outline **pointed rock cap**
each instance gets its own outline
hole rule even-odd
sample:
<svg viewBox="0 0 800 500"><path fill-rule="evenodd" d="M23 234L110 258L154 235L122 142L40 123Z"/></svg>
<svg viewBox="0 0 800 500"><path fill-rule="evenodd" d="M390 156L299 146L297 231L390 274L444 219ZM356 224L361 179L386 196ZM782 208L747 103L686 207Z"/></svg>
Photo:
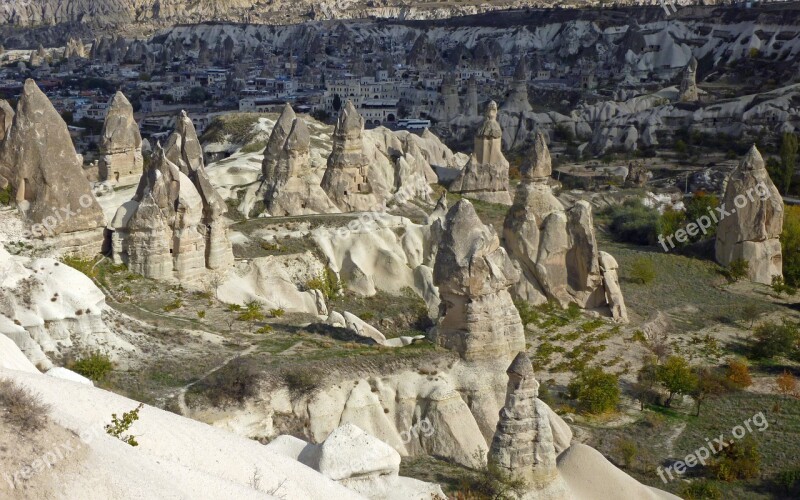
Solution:
<svg viewBox="0 0 800 500"><path fill-rule="evenodd" d="M285 130L290 131L292 123L295 120L296 114L288 101L284 106L278 119L275 126L282 125Z"/></svg>
<svg viewBox="0 0 800 500"><path fill-rule="evenodd" d="M497 118L498 107L495 101L490 101L487 106L485 112L485 120L478 130L477 137L485 139L497 139L502 137L502 130L496 118Z"/></svg>
<svg viewBox="0 0 800 500"><path fill-rule="evenodd" d="M761 154L758 150L755 144L753 144L748 152L743 159L740 165L740 170L752 171L761 170L765 169L765 163L763 158Z"/></svg>
<svg viewBox="0 0 800 500"><path fill-rule="evenodd" d="M294 119L294 124L286 140L285 149L289 151L308 151L310 147L310 134L306 122L301 118Z"/></svg>
<svg viewBox="0 0 800 500"><path fill-rule="evenodd" d="M338 119L336 132L341 134L360 133L364 126L364 120L355 107L351 100L348 99L340 114Z"/></svg>
<svg viewBox="0 0 800 500"><path fill-rule="evenodd" d="M698 62L696 58L693 56L690 60L687 67L688 67L690 71L695 72L696 72L698 66Z"/></svg>
<svg viewBox="0 0 800 500"><path fill-rule="evenodd" d="M530 180L543 179L550 177L552 173L552 162L544 133L541 131L537 131L533 146L530 151L530 155L526 159L521 168L521 173L524 179Z"/></svg>
<svg viewBox="0 0 800 500"><path fill-rule="evenodd" d="M470 87L476 87L477 85L477 80L474 74L472 74L468 80L467 84L469 88Z"/></svg>
<svg viewBox="0 0 800 500"><path fill-rule="evenodd" d="M109 108L109 112L116 109L126 109L130 108L132 111L132 105L126 97L123 92L117 91L111 100Z"/></svg>
<svg viewBox="0 0 800 500"><path fill-rule="evenodd" d="M507 375L517 375L524 378L530 377L534 375L533 365L527 355L523 352L519 352L510 365L507 370Z"/></svg>
<svg viewBox="0 0 800 500"><path fill-rule="evenodd" d="M497 115L498 110L498 106L496 102L492 99L487 105L485 112L485 116L487 119L495 120Z"/></svg>

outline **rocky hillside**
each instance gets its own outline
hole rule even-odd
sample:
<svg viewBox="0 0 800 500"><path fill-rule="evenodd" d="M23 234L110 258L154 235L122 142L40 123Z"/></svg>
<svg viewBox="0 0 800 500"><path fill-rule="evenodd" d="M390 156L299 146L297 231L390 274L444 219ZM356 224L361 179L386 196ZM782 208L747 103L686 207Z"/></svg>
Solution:
<svg viewBox="0 0 800 500"><path fill-rule="evenodd" d="M498 10L532 7L597 7L607 2L596 0L581 2L573 0L558 1L552 0L471 0L463 2L424 2L417 0L326 0L319 2L304 1L292 2L268 0L211 0L207 1L185 0L111 0L100 2L89 0L21 0L6 3L0 11L0 23L27 27L68 23L80 23L95 27L138 28L144 30L165 25L211 21L271 24L293 23L311 19L396 18L413 20L430 19L441 19ZM617 0L614 5L659 5L659 0ZM716 0L676 0L675 4L712 4L723 3Z"/></svg>

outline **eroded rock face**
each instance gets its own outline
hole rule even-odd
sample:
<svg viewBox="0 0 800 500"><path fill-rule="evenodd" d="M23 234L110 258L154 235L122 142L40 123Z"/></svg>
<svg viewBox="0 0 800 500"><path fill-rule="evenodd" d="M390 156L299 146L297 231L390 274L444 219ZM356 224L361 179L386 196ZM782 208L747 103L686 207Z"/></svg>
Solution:
<svg viewBox="0 0 800 500"><path fill-rule="evenodd" d="M511 86L508 98L503 104L502 111L509 113L524 113L534 111L528 99L528 74L526 61L523 57L518 63Z"/></svg>
<svg viewBox="0 0 800 500"><path fill-rule="evenodd" d="M45 225L49 236L96 229L103 226L105 222L102 210L91 192L90 185L83 172L82 159L76 152L66 124L45 95L38 87L34 81L29 79L25 83L11 127L0 147L0 183L10 183L15 194L18 207L31 223Z"/></svg>
<svg viewBox="0 0 800 500"><path fill-rule="evenodd" d="M10 129L13 122L14 114L15 114L8 102L4 100L0 100L0 142L2 142L6 137Z"/></svg>
<svg viewBox="0 0 800 500"><path fill-rule="evenodd" d="M117 92L111 101L101 134L100 147L101 158L100 165L100 173L101 179L113 182L127 184L134 183L141 177L143 168L142 141L138 125L133 117L133 107L122 92Z"/></svg>
<svg viewBox="0 0 800 500"><path fill-rule="evenodd" d="M226 203L212 185L205 170L202 149L193 124L185 111L181 111L176 123L176 129L169 138L164 149L165 157L178 167L181 172L189 178L194 185L202 200L203 212L203 232L206 243L206 266L213 270L228 268L233 262L232 246L227 236L227 226L223 215L228 212ZM136 194L140 194L141 184Z"/></svg>
<svg viewBox="0 0 800 500"><path fill-rule="evenodd" d="M262 163L263 189L266 208L272 216L300 215L316 213L336 213L340 210L334 205L320 186L311 181L310 146L310 137L307 125L303 119L297 117L289 104L286 104L268 140L264 153L264 159Z"/></svg>
<svg viewBox="0 0 800 500"><path fill-rule="evenodd" d="M369 178L370 165L363 152L362 136L364 124L364 120L349 99L340 113L333 136L333 150L328 159L327 168L322 181L321 186L331 200L344 212L355 211L367 211L375 208L378 204L378 197L374 191Z"/></svg>
<svg viewBox="0 0 800 500"><path fill-rule="evenodd" d="M194 281L202 278L211 270L226 270L233 262L232 248L227 236L227 227L223 216L225 212L224 202L209 181L200 157L194 155L191 146L197 139L190 121L184 112L179 120L179 126L169 140L171 150L167 152L157 145L153 153L151 164L142 176L134 199L122 205L118 210L109 228L113 231L112 242L114 261L126 263L131 271L153 279L177 278L183 281ZM181 162L182 168L169 159L170 156Z"/></svg>
<svg viewBox="0 0 800 500"><path fill-rule="evenodd" d="M463 170L450 186L451 191L461 193L468 197L499 204L511 205L511 198L509 192L509 164L501 151L502 131L497 119L497 104L493 101L487 105L484 121L476 133L474 143L474 151L469 161Z"/></svg>
<svg viewBox="0 0 800 500"><path fill-rule="evenodd" d="M682 81L680 87L679 100L682 102L695 102L699 100L699 95L696 83L696 76L698 64L696 58L692 57L684 72Z"/></svg>
<svg viewBox="0 0 800 500"><path fill-rule="evenodd" d="M524 352L519 352L507 370L508 380L507 393L505 405L501 411L495 434L490 447L488 460L502 469L514 478L524 481L528 490L537 492L538 498L568 498L566 487L559 475L556 460L557 455L547 406L537 398L539 385L534 376L532 364Z"/></svg>
<svg viewBox="0 0 800 500"><path fill-rule="evenodd" d="M441 299L440 318L436 335L439 344L458 353L466 360L508 360L517 352L524 349L525 343L523 326L507 289L518 280L519 276L494 230L481 222L469 201L461 200L448 211L444 222L438 221L440 238L433 273L434 284L438 287Z"/></svg>
<svg viewBox="0 0 800 500"><path fill-rule="evenodd" d="M779 237L782 231L784 210L782 197L771 180L765 166L765 162L754 144L738 167L732 172L728 180L723 201L725 210L732 213L719 221L716 240L716 260L725 267L738 258L748 261L748 278L756 283L770 284L773 276L782 276L782 255Z"/></svg>
<svg viewBox="0 0 800 500"><path fill-rule="evenodd" d="M553 194L548 182L552 169L550 156L545 137L540 131L537 136L529 158L521 167L522 181L517 190L514 203L504 220L503 241L522 276L514 290L518 297L536 305L554 299L564 306L574 302L583 308L609 307L615 320L626 323L627 315L616 275L616 263L608 262L608 273L603 270L594 231L591 204L581 200L567 210Z"/></svg>
<svg viewBox="0 0 800 500"><path fill-rule="evenodd" d="M630 162L628 169L628 173L625 179L625 187L631 188L644 187L650 178L652 178L652 173L645 167L643 162Z"/></svg>

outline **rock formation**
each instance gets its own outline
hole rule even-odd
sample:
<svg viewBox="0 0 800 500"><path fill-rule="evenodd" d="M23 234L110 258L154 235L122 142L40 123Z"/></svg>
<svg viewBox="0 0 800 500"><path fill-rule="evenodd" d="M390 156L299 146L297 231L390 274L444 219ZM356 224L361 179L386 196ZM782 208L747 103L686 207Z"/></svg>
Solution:
<svg viewBox="0 0 800 500"><path fill-rule="evenodd" d="M7 101L0 99L0 142L2 142L6 137L11 128L13 122L14 114L15 114L13 110Z"/></svg>
<svg viewBox="0 0 800 500"><path fill-rule="evenodd" d="M782 276L782 259L781 246L779 238L782 231L784 210L783 199L770 178L763 159L754 144L740 164L730 175L722 202L726 211L731 212L719 221L716 239L716 260L725 267L738 258L748 261L748 278L756 283L770 284L773 276Z"/></svg>
<svg viewBox="0 0 800 500"><path fill-rule="evenodd" d="M463 194L465 196L488 202L511 205L511 198L509 192L509 164L501 151L502 133L501 128L497 120L497 104L493 101L487 105L484 122L477 131L474 141L474 150L467 164L450 186L451 191Z"/></svg>
<svg viewBox="0 0 800 500"><path fill-rule="evenodd" d="M470 202L466 200L461 200L448 211L444 222L438 221L440 238L433 271L433 280L439 291L441 299L439 323L437 327L436 337L439 344L460 354L465 360L496 359L508 361L515 353L526 348L523 327L508 290L511 285L518 281L519 276L493 228L482 223Z"/></svg>
<svg viewBox="0 0 800 500"><path fill-rule="evenodd" d="M644 162L631 162L628 167L628 172L625 179L624 186L627 188L639 188L644 187L650 178L652 178L652 173L645 167Z"/></svg>
<svg viewBox="0 0 800 500"><path fill-rule="evenodd" d="M441 107L438 116L441 121L448 123L452 120L459 114L460 110L458 91L458 86L455 77L453 73L447 73L443 79L441 87Z"/></svg>
<svg viewBox="0 0 800 500"><path fill-rule="evenodd" d="M344 212L355 211L368 211L378 206L378 199L369 179L369 163L363 152L362 136L364 125L364 120L355 108L352 102L348 100L339 115L333 137L333 150L328 159L327 166L321 185L323 189L331 200Z"/></svg>
<svg viewBox="0 0 800 500"><path fill-rule="evenodd" d="M479 116L478 97L477 86L477 81L474 75L472 75L467 82L467 94L465 114L471 118Z"/></svg>
<svg viewBox="0 0 800 500"><path fill-rule="evenodd" d="M181 172L191 180L200 196L203 204L203 218L204 232L206 243L206 266L213 270L226 268L233 263L232 247L227 235L227 226L224 216L227 211L227 206L225 202L212 185L205 170L202 147L197 136L193 123L184 110L181 112L176 122L176 129L168 139L164 149L165 156L179 168ZM141 194L142 182L136 194Z"/></svg>
<svg viewBox="0 0 800 500"><path fill-rule="evenodd" d="M533 110L528 99L528 75L525 58L520 58L514 74L509 95L507 99L503 104L502 109L504 112L517 113L522 113L529 112Z"/></svg>
<svg viewBox="0 0 800 500"><path fill-rule="evenodd" d="M98 229L106 223L101 208L92 194L89 182L84 175L82 167L82 157L76 153L66 123L34 81L29 79L25 82L10 129L0 147L0 184L10 183L16 198L17 206L31 223L44 225L48 236Z"/></svg>
<svg viewBox="0 0 800 500"><path fill-rule="evenodd" d="M168 142L168 151L156 145L149 168L142 176L134 199L120 206L109 228L113 231L112 244L114 261L126 263L131 271L153 279L167 279L175 277L181 280L192 281L202 278L208 270L226 269L234 261L224 216L226 205L207 178L201 156L197 156L197 138L190 120L183 112L178 120L178 126Z"/></svg>
<svg viewBox="0 0 800 500"><path fill-rule="evenodd" d="M699 100L698 89L696 83L696 75L698 64L696 58L692 57L684 71L679 93L679 100L682 102L695 102Z"/></svg>
<svg viewBox="0 0 800 500"><path fill-rule="evenodd" d="M319 185L310 180L310 135L305 121L297 117L289 104L286 104L270 135L264 153L262 167L264 200L268 212L274 216L299 215L317 213L332 213L339 212L338 208L333 204Z"/></svg>
<svg viewBox="0 0 800 500"><path fill-rule="evenodd" d="M143 165L142 148L142 140L138 126L133 115L133 107L122 92L117 92L110 102L108 113L105 120L100 141L100 178L118 184L133 184L141 177Z"/></svg>
<svg viewBox="0 0 800 500"><path fill-rule="evenodd" d="M505 405L501 411L495 434L490 447L488 460L513 478L524 482L528 490L536 493L537 497L546 499L569 498L565 484L558 471L556 460L557 454L547 406L537 398L539 385L535 378L532 365L525 352L520 352L514 359L507 371L508 381Z"/></svg>
<svg viewBox="0 0 800 500"><path fill-rule="evenodd" d="M71 37L68 40L64 50L64 58L68 59L75 58L86 58L86 52L85 47L82 40L79 38L76 40Z"/></svg>
<svg viewBox="0 0 800 500"><path fill-rule="evenodd" d="M518 187L514 202L504 221L504 242L521 273L522 277L516 285L515 292L518 297L536 305L554 299L564 307L573 301L583 308L610 307L614 320L627 322L627 315L616 275L616 264L609 254L605 259L606 266L601 265L601 257L595 238L591 206L587 201L580 201L567 210L553 194L548 182L552 170L551 159L544 134L538 133L530 157L521 165L522 181Z"/></svg>

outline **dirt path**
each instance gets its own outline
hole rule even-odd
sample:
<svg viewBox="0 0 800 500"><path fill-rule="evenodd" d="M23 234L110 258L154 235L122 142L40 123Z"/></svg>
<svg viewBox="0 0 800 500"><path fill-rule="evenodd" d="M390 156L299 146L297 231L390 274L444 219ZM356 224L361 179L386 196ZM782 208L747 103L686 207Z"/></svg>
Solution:
<svg viewBox="0 0 800 500"><path fill-rule="evenodd" d="M684 421L674 429L671 434L667 437L665 445L668 455L671 456L674 454L674 449L675 443L685 429L687 425Z"/></svg>

